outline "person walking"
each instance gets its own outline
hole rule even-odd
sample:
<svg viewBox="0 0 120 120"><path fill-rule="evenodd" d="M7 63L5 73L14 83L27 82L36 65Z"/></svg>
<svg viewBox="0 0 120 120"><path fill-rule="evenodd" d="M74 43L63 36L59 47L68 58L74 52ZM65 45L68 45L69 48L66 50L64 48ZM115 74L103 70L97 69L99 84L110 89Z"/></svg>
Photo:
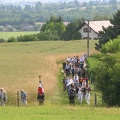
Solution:
<svg viewBox="0 0 120 120"><path fill-rule="evenodd" d="M7 99L7 95L6 91L2 88L0 90L0 104L1 106L5 106L6 101Z"/></svg>
<svg viewBox="0 0 120 120"><path fill-rule="evenodd" d="M26 93L23 89L19 92L21 92L21 96L22 106L27 106L27 94Z"/></svg>
<svg viewBox="0 0 120 120"><path fill-rule="evenodd" d="M83 86L79 85L78 90L78 99L80 103L82 103L83 95L82 91L82 87Z"/></svg>
<svg viewBox="0 0 120 120"><path fill-rule="evenodd" d="M68 91L69 100L70 104L75 104L75 101L76 91L74 87L74 84L72 82L70 89Z"/></svg>

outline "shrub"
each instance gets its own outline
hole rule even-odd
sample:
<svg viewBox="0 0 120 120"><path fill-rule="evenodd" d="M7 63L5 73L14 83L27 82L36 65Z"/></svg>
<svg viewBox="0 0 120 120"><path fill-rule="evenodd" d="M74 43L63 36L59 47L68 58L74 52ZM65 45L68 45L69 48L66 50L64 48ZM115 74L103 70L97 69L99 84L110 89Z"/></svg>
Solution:
<svg viewBox="0 0 120 120"><path fill-rule="evenodd" d="M6 41L9 42L16 42L16 38L15 37L11 37Z"/></svg>
<svg viewBox="0 0 120 120"><path fill-rule="evenodd" d="M5 39L1 38L0 39L0 43L5 42L6 42Z"/></svg>
<svg viewBox="0 0 120 120"><path fill-rule="evenodd" d="M101 51L100 49L101 53L106 53L104 54L109 53L115 53L120 51L120 35L119 37L113 40L111 40L105 44L103 45L102 46Z"/></svg>
<svg viewBox="0 0 120 120"><path fill-rule="evenodd" d="M101 64L95 68L95 72L94 76L95 74L96 84L96 88L101 91L101 92L103 96L103 100L106 105L111 106L120 106L120 93L119 95L120 87L120 78L119 80L120 76L119 72L120 70L120 53L112 55L106 55L102 60L102 64Z"/></svg>

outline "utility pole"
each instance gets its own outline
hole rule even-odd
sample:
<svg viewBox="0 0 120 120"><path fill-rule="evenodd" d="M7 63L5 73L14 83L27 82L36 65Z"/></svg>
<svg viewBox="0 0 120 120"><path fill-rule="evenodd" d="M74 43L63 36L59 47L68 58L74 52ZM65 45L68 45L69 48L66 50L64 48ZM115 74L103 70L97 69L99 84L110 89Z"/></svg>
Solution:
<svg viewBox="0 0 120 120"><path fill-rule="evenodd" d="M88 28L87 33L87 57L89 57L89 31L90 33L89 24L89 19L88 22L88 26L87 30Z"/></svg>

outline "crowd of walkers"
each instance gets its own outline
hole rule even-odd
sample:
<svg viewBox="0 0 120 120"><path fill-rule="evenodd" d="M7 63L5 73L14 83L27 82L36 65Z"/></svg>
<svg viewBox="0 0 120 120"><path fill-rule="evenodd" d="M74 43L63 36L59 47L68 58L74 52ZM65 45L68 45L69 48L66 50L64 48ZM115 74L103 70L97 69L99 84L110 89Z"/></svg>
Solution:
<svg viewBox="0 0 120 120"><path fill-rule="evenodd" d="M68 57L64 63L63 61L63 71L64 75L63 82L63 90L66 91L67 91L70 103L75 103L76 98L76 96L81 104L84 98L85 99L87 104L90 104L90 92L91 90L89 81L87 77L85 76L87 76L86 63L86 57L88 56L84 55L81 55L83 56L78 57L80 56L75 56L71 58L72 57Z"/></svg>
<svg viewBox="0 0 120 120"><path fill-rule="evenodd" d="M86 58L87 58L86 54L81 56L68 57L64 63L63 61L63 71L64 75L63 82L63 87L64 91L67 91L70 103L75 103L76 98L76 96L81 104L84 98L85 99L87 104L90 104L90 93L91 89L90 87L90 83L87 77L86 62ZM39 81L38 92L37 99L39 103L39 104L43 104L44 100L44 90L41 81L41 76L39 76ZM5 103L7 99L7 95L5 90L2 87L0 90L0 102L1 106L5 106ZM26 92L22 89L20 92L22 104L23 106L27 106L27 96Z"/></svg>

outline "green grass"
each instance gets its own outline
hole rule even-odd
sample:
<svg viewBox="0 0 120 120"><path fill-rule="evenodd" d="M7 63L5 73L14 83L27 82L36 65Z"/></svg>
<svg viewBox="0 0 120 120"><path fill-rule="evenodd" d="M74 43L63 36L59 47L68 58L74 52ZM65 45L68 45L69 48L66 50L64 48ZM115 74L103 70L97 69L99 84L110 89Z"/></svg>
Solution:
<svg viewBox="0 0 120 120"><path fill-rule="evenodd" d="M75 55L79 55L86 53L86 48L87 41L82 40L83 41L59 41L53 42L55 41L39 42L28 42L6 43L0 43L0 87L3 87L7 91L8 95L8 100L5 108L0 106L0 120L41 120L79 120L102 120L100 119L107 120L119 120L120 114L120 108L107 108L99 107L95 108L93 103L89 106L86 105L85 102L81 105L77 101L75 106L69 105L67 95L62 89L62 79L60 71L62 66L61 65L62 61L66 59L66 57ZM40 73L42 76L42 81L45 91L45 102L43 106L39 106L36 100L37 91L38 83L38 76ZM27 92L28 96L28 107L21 107L21 100L20 103L20 107L17 107L16 98L16 91L22 88ZM94 47L95 41L90 40L90 51L91 53L95 52ZM94 93L91 94L94 95Z"/></svg>
<svg viewBox="0 0 120 120"><path fill-rule="evenodd" d="M0 53L3 54L12 54L10 53L15 54L35 54L33 53L40 54L45 54L43 55L49 54L53 55L54 54L64 54L79 53L83 52L83 54L87 52L87 41L85 40L76 40L74 41L48 41L32 42L24 42L10 43L6 43L0 44ZM95 46L94 44L98 41L94 40L91 40L90 43L90 52L94 53L93 52L95 51L94 46Z"/></svg>
<svg viewBox="0 0 120 120"><path fill-rule="evenodd" d="M15 37L15 38L22 35L27 35L39 33L41 31L26 31L22 32L0 32L0 38L2 38L6 40L10 37Z"/></svg>
<svg viewBox="0 0 120 120"><path fill-rule="evenodd" d="M29 94L29 99L33 98L36 99L36 95L38 84L38 76L40 73L43 77L43 86L44 84L46 94L59 94L59 92L55 92L58 86L58 81L56 75L58 74L59 70L59 65L55 63L60 60L65 60L68 56L79 55L84 54L86 50L86 45L87 41L83 40L79 41L65 41L67 42L62 41L58 41L54 42L55 41L33 42L26 42L6 43L1 43L0 46L0 87L3 87L8 93L9 100L12 96L12 98L16 98L16 91L22 89L23 89ZM51 95L48 95L46 99L48 100L45 102L54 101L52 100L60 102L59 101L60 97L57 95L53 98L48 97ZM94 45L96 41L90 41L90 50L91 52L95 51L94 49ZM12 103L9 103L13 105L14 99ZM30 92L29 89L33 89Z"/></svg>
<svg viewBox="0 0 120 120"><path fill-rule="evenodd" d="M46 106L28 107L20 107L22 108L14 107L0 107L0 119L3 120L119 120L120 116L120 108L97 108L73 106L61 106L49 105L51 106Z"/></svg>

